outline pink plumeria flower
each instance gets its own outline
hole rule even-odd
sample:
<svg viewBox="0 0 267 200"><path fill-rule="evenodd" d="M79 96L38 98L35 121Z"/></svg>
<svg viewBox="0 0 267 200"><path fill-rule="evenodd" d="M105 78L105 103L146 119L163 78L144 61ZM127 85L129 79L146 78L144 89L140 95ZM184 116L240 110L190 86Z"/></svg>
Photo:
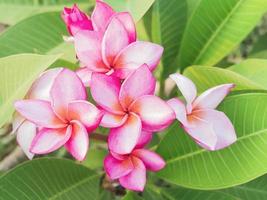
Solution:
<svg viewBox="0 0 267 200"><path fill-rule="evenodd" d="M87 80L83 81L88 84L88 80L91 76L91 72L103 73L109 75L114 75L119 78L124 79L133 71L135 70L143 64L146 63L151 71L155 69L159 62L163 52L163 48L159 45L148 42L140 41L136 41L136 34L134 22L130 14L126 12L115 13L108 5L100 1L97 1L95 9L92 15L92 22L94 27L94 31L84 31L82 30L77 33L74 38L74 43L77 56L80 61L85 68L81 69L78 74L83 79L87 76Z"/></svg>
<svg viewBox="0 0 267 200"><path fill-rule="evenodd" d="M30 151L35 154L46 154L56 150L65 144L65 147L79 162L85 158L89 144L88 133L98 127L102 117L102 113L92 104L86 101L87 97L86 91L81 81L75 73L67 69L63 69L56 77L51 88L50 94L51 96L51 102L46 100L34 99L20 100L15 103L15 108L23 117L37 125L40 129L32 141Z"/></svg>
<svg viewBox="0 0 267 200"><path fill-rule="evenodd" d="M13 133L16 133L17 139L17 141L20 146L29 159L32 159L34 156L34 154L30 152L30 147L32 142L38 131L38 126L26 119L18 113L16 112L13 119L12 124ZM64 68L57 68L55 69L51 69L46 71L40 75L38 79L35 80L27 94L25 98L28 99L38 99L47 101L51 101L50 91L54 81L57 76L63 69Z"/></svg>
<svg viewBox="0 0 267 200"><path fill-rule="evenodd" d="M150 132L163 130L165 128L172 122L175 117L175 115L173 111L167 103L158 97L153 95L155 90L155 80L147 65L143 65L126 78L121 85L121 80L113 76L109 76L99 73L92 73L91 92L93 98L99 106L103 109L105 113L101 123L102 126L111 128L109 133L108 144L110 150L116 153L122 154L126 154L131 152L137 143L142 131Z"/></svg>
<svg viewBox="0 0 267 200"><path fill-rule="evenodd" d="M80 30L93 30L93 27L92 22L88 16L83 12L80 10L76 4L74 4L72 8L69 8L65 7L61 15L61 16L65 23L67 27L69 34L73 36L74 35Z"/></svg>
<svg viewBox="0 0 267 200"><path fill-rule="evenodd" d="M110 154L105 158L104 163L104 167L106 172L111 179L114 180L118 179L120 184L127 189L137 191L143 191L146 183L146 170L153 171L158 171L165 167L165 162L160 156L153 152L145 149L140 148L136 148L129 154L125 155L121 155L114 153L110 152Z"/></svg>
<svg viewBox="0 0 267 200"><path fill-rule="evenodd" d="M185 99L186 104L177 98L174 98L168 101L169 105L172 107L176 114L176 118L181 122L184 129L200 146L208 150L216 150L224 148L230 145L236 141L236 134L233 126L231 122L226 115L222 112L215 110L215 109L221 102L234 86L234 84L225 84L214 87L209 89L197 97L197 92L196 88L194 84L191 80L184 76L177 73L170 75L170 79L174 80Z"/></svg>

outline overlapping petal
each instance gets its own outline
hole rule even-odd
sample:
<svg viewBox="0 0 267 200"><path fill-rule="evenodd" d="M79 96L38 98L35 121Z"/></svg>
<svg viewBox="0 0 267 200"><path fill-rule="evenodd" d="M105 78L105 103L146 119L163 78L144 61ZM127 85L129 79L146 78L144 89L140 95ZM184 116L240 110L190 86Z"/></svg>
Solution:
<svg viewBox="0 0 267 200"><path fill-rule="evenodd" d="M114 13L113 9L107 4L99 0L96 0L96 4L93 12L91 17L94 29L94 30L98 31L102 33L104 32L109 21L111 17Z"/></svg>
<svg viewBox="0 0 267 200"><path fill-rule="evenodd" d="M136 191L143 191L146 181L146 170L145 166L141 160L137 158L132 158L133 166L134 164L134 169L127 175L120 178L119 181L122 186L128 189Z"/></svg>
<svg viewBox="0 0 267 200"><path fill-rule="evenodd" d="M70 126L66 127L68 128L54 129L50 129L44 128L38 132L37 136L34 139L31 145L30 151L33 153L38 154L46 154L56 150L63 146L69 139L71 137L72 131L72 127Z"/></svg>
<svg viewBox="0 0 267 200"><path fill-rule="evenodd" d="M196 139L199 144L200 145L204 148L210 150L216 150L224 148L228 146L236 141L236 136L234 128L231 122L226 115L222 112L210 109L206 109L204 110L198 110L194 112L193 111L194 118L190 123L191 127L185 127L187 131L192 137Z"/></svg>
<svg viewBox="0 0 267 200"><path fill-rule="evenodd" d="M152 134L154 133L150 132L149 132L142 130L142 131L136 146L134 147L137 148L142 148L149 143L152 139L153 135Z"/></svg>
<svg viewBox="0 0 267 200"><path fill-rule="evenodd" d="M153 43L140 41L138 41L132 43L122 50L117 56L114 62L114 68L119 71L120 70L124 70L128 68L129 72L134 70L136 69L145 63L146 63L151 71L155 69L155 68L159 62L163 52L163 48L159 45Z"/></svg>
<svg viewBox="0 0 267 200"><path fill-rule="evenodd" d="M143 162L146 167L146 169L153 171L157 171L165 167L165 161L157 154L151 151L144 149L137 149L133 151L132 155L136 156L137 157Z"/></svg>
<svg viewBox="0 0 267 200"><path fill-rule="evenodd" d="M106 111L106 113L105 111L103 117L101 121L101 126L108 128L120 127L120 126L124 124L128 117L127 115L123 114L114 114Z"/></svg>
<svg viewBox="0 0 267 200"><path fill-rule="evenodd" d="M107 67L104 63L102 59L101 49L102 49L101 45L102 37L98 32L92 31L80 31L75 35L74 39L74 43L75 49L77 56L82 63L85 64L88 69L95 72L104 72L104 73L109 71L109 67Z"/></svg>
<svg viewBox="0 0 267 200"><path fill-rule="evenodd" d="M90 70L88 70L90 69L86 67L81 67L83 68L79 68L77 71L76 69L76 73L83 83L85 87L89 87L91 82L92 71Z"/></svg>
<svg viewBox="0 0 267 200"><path fill-rule="evenodd" d="M131 159L127 158L129 159L121 160L115 159L112 155L108 155L105 159L104 162L104 166L105 170L110 178L113 179L117 179L130 173L134 168L133 164L132 163Z"/></svg>
<svg viewBox="0 0 267 200"><path fill-rule="evenodd" d="M30 148L33 140L36 135L37 131L37 129L36 125L31 122L26 120L27 121L24 121L18 129L17 132L17 141L19 145L22 149L23 151L29 159L32 159L34 156L34 154L30 152Z"/></svg>
<svg viewBox="0 0 267 200"><path fill-rule="evenodd" d="M197 95L197 90L194 83L191 80L184 76L178 73L174 74L171 74L170 77L176 84L179 89L184 97L187 103L187 112L190 113L191 113L192 109L192 104L195 99Z"/></svg>
<svg viewBox="0 0 267 200"><path fill-rule="evenodd" d="M88 134L86 129L81 122L74 120L71 122L72 130L71 136L69 139L66 143L65 146L66 148L76 160L81 161L85 159L89 145L89 141Z"/></svg>
<svg viewBox="0 0 267 200"><path fill-rule="evenodd" d="M122 23L115 17L113 17L108 26L104 34L102 42L102 56L103 60L107 66L112 66L115 58L118 53L125 47L129 44L129 41L128 34Z"/></svg>
<svg viewBox="0 0 267 200"><path fill-rule="evenodd" d="M50 69L42 73L37 80L35 80L30 89L27 95L27 98L32 99L37 99L42 100L51 101L51 97L50 92L51 89L55 79L63 69L64 68L53 68L55 69Z"/></svg>
<svg viewBox="0 0 267 200"><path fill-rule="evenodd" d="M121 86L120 94L119 95L119 99L121 104L124 108L125 109L130 106L132 102L136 100L139 97L144 95L153 94L155 90L156 81L146 64L145 64L141 66L135 71L130 75L125 80Z"/></svg>
<svg viewBox="0 0 267 200"><path fill-rule="evenodd" d="M108 145L110 150L116 153L121 154L127 154L131 152L133 150L137 143L141 133L142 126L140 118L136 115L134 113L130 113L125 123L121 126L120 127L111 129L109 134L108 141Z"/></svg>
<svg viewBox="0 0 267 200"><path fill-rule="evenodd" d="M91 89L91 93L93 98L97 103L100 106L106 110L110 111L111 113L118 114L123 114L121 104L120 106L119 100L120 80L112 76L108 76L103 74L97 73L93 73L92 76Z"/></svg>
<svg viewBox="0 0 267 200"><path fill-rule="evenodd" d="M41 100L33 100L27 99L29 100L24 100L16 101L15 103L15 107L18 112L24 117L30 121L42 127L53 128L61 128L66 126L62 120L57 117L52 108L50 102Z"/></svg>
<svg viewBox="0 0 267 200"><path fill-rule="evenodd" d="M129 42L131 43L136 41L136 30L134 21L130 14L127 12L120 12L113 15L113 17L116 17L124 26L124 27L126 30L128 34Z"/></svg>
<svg viewBox="0 0 267 200"><path fill-rule="evenodd" d="M88 132L90 132L98 127L102 117L102 113L97 107L90 103L86 101L82 100L79 100L71 102L68 105L68 119L69 121L74 120L76 120L82 123L86 128Z"/></svg>
<svg viewBox="0 0 267 200"><path fill-rule="evenodd" d="M142 120L142 128L147 131L160 131L167 127L175 118L175 115L173 111L169 105L164 101L159 98L159 97L151 95L145 95L141 97L140 97L133 103L129 109L131 111L139 115L141 120Z"/></svg>
<svg viewBox="0 0 267 200"><path fill-rule="evenodd" d="M177 98L173 98L167 101L167 102L171 108L172 108L175 113L176 117L176 119L182 123L182 124L187 125L187 117L186 108L183 102Z"/></svg>
<svg viewBox="0 0 267 200"><path fill-rule="evenodd" d="M76 73L70 70L64 68L56 78L53 85L51 89L51 95L52 99L53 107L55 111L62 119L66 119L67 118L68 106L69 102L77 100L84 100L87 98L87 94L84 85L76 74Z"/></svg>
<svg viewBox="0 0 267 200"><path fill-rule="evenodd" d="M223 84L209 89L207 90L198 97L196 99L193 103L193 108L194 110L199 109L215 109L221 102L231 90L234 86L234 84Z"/></svg>

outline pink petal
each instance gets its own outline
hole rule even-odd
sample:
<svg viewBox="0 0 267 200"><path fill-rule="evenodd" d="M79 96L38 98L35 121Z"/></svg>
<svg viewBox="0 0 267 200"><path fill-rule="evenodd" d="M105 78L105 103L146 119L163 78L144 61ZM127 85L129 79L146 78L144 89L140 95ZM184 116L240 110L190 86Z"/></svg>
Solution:
<svg viewBox="0 0 267 200"><path fill-rule="evenodd" d="M120 106L119 100L120 80L112 76L108 76L103 74L98 73L94 73L92 74L91 87L91 94L93 98L97 103L99 105L106 110L112 113L117 114L123 114L121 104Z"/></svg>
<svg viewBox="0 0 267 200"><path fill-rule="evenodd" d="M12 120L12 130L11 134L17 133L16 132L21 125L22 125L25 120L26 119L17 112L15 112Z"/></svg>
<svg viewBox="0 0 267 200"><path fill-rule="evenodd" d="M115 159L120 160L125 160L129 158L129 154L119 154L112 151L109 151L110 155L114 157Z"/></svg>
<svg viewBox="0 0 267 200"><path fill-rule="evenodd" d="M26 120L22 124L18 129L17 132L17 141L19 145L28 158L31 159L33 158L34 154L30 152L30 148L33 140L36 135L37 129L36 125Z"/></svg>
<svg viewBox="0 0 267 200"><path fill-rule="evenodd" d="M51 101L51 97L50 92L51 89L55 79L58 75L63 69L64 68L53 68L55 69L50 69L44 72L40 75L38 79L36 79L34 83L32 85L27 95L27 98L32 99L37 99L42 100Z"/></svg>
<svg viewBox="0 0 267 200"><path fill-rule="evenodd" d="M115 17L120 20L120 21L124 26L124 27L127 31L130 44L131 43L136 41L136 30L134 21L130 14L127 12L121 12L114 14L114 18Z"/></svg>
<svg viewBox="0 0 267 200"><path fill-rule="evenodd" d="M129 109L130 111L135 113L140 116L142 123L142 128L147 131L160 131L167 127L175 118L175 114L169 105L164 101L159 98L159 97L151 95L146 95L139 98L133 103Z"/></svg>
<svg viewBox="0 0 267 200"><path fill-rule="evenodd" d="M137 143L141 133L141 127L142 127L140 118L136 115L134 113L130 113L128 118L126 122L120 127L111 129L109 134L108 141L108 145L110 150L116 153L121 154L127 154L131 152L133 150Z"/></svg>
<svg viewBox="0 0 267 200"><path fill-rule="evenodd" d="M82 68L78 68L80 69L76 70L76 73L83 83L85 87L89 87L91 82L92 71L87 68L88 67L84 67Z"/></svg>
<svg viewBox="0 0 267 200"><path fill-rule="evenodd" d="M198 97L196 99L193 103L193 109L215 109L221 102L231 90L235 85L233 84L223 84L209 89L207 90Z"/></svg>
<svg viewBox="0 0 267 200"><path fill-rule="evenodd" d="M104 162L104 166L105 170L108 175L112 180L117 179L128 174L132 171L134 167L131 161L131 159L119 160L115 159L112 155L109 154L105 159Z"/></svg>
<svg viewBox="0 0 267 200"><path fill-rule="evenodd" d="M74 120L72 122L71 120L72 128L72 132L71 136L65 145L66 148L76 160L81 161L85 159L89 145L89 140L87 131L83 124L78 121Z"/></svg>
<svg viewBox="0 0 267 200"><path fill-rule="evenodd" d="M97 128L98 127L103 115L102 116L102 112L99 109L89 102L80 100L81 101L74 101L68 104L68 117L69 121L74 120L76 120L83 124L82 125L86 127L87 131L90 132Z"/></svg>
<svg viewBox="0 0 267 200"><path fill-rule="evenodd" d="M236 141L236 136L234 128L231 122L226 115L222 112L214 110L208 109L203 110L197 110L192 113L193 117L190 122L190 127L185 127L185 130L197 141L199 145L206 149L211 150L216 150L224 148L230 145Z"/></svg>
<svg viewBox="0 0 267 200"><path fill-rule="evenodd" d="M127 189L137 191L143 191L144 188L146 183L146 170L145 166L141 160L137 158L132 158L132 161L134 165L134 169L128 175L124 176L119 179L120 184Z"/></svg>
<svg viewBox="0 0 267 200"><path fill-rule="evenodd" d="M44 128L41 130L39 132L33 141L30 150L31 152L37 154L46 154L54 151L58 149L62 146L68 141L71 136L72 132L72 127L70 126L66 127L68 128L56 129L48 129Z"/></svg>
<svg viewBox="0 0 267 200"><path fill-rule="evenodd" d="M138 41L133 43L132 43L125 48L119 53L114 62L114 68L118 71L123 71L122 75L126 77L120 77L122 78L126 78L127 73L129 73L134 70L138 68L145 63L146 63L151 71L155 69L159 62L163 52L163 48L159 45L153 43L147 42Z"/></svg>
<svg viewBox="0 0 267 200"><path fill-rule="evenodd" d="M190 113L191 113L192 109L192 104L195 99L197 95L197 91L195 85L191 80L184 76L178 73L174 73L176 74L171 74L170 77L176 84L179 89L184 97L187 103L187 112Z"/></svg>
<svg viewBox="0 0 267 200"><path fill-rule="evenodd" d="M71 101L80 100L84 100L88 97L87 96L86 90L82 82L76 74L76 73L67 69L64 69L56 78L53 85L51 89L51 94L53 105L55 112L63 119L67 119L68 105Z"/></svg>
<svg viewBox="0 0 267 200"><path fill-rule="evenodd" d="M90 20L88 16L80 10L76 4L73 4L75 5L71 8L67 8L65 7L61 15L64 21L67 26L68 30L71 35L75 35L79 30L91 30L93 29L91 20Z"/></svg>
<svg viewBox="0 0 267 200"><path fill-rule="evenodd" d="M136 146L134 147L137 148L142 148L148 144L152 139L153 136L151 132L149 132L142 130L142 131Z"/></svg>
<svg viewBox="0 0 267 200"><path fill-rule="evenodd" d="M151 151L144 149L137 149L133 151L132 155L133 155L139 158L143 162L146 167L146 169L153 171L158 171L165 167L165 161L157 154Z"/></svg>
<svg viewBox="0 0 267 200"><path fill-rule="evenodd" d="M122 85L121 88L119 96L120 102L124 109L128 108L134 100L141 96L149 94L153 94L155 90L156 81L146 64L145 64L140 67L134 72L130 75L125 80Z"/></svg>
<svg viewBox="0 0 267 200"><path fill-rule="evenodd" d="M175 113L176 117L176 119L182 123L182 124L186 126L187 124L187 119L186 108L183 102L177 98L173 98L167 101L167 102L171 108L172 108Z"/></svg>
<svg viewBox="0 0 267 200"><path fill-rule="evenodd" d="M107 28L103 37L102 46L102 56L104 61L107 66L112 66L113 64L113 62L117 54L125 47L129 44L128 34L126 30L123 25L117 18L113 17Z"/></svg>
<svg viewBox="0 0 267 200"><path fill-rule="evenodd" d="M51 103L47 101L39 100L19 100L21 101L16 101L14 105L17 111L18 112L24 117L30 121L42 127L51 128L61 128L66 126L63 121L58 118L54 112L51 106Z"/></svg>
<svg viewBox="0 0 267 200"><path fill-rule="evenodd" d="M128 117L128 116L124 114L122 115L114 114L109 112L105 112L101 121L101 126L108 128L115 128L120 126L124 124Z"/></svg>
<svg viewBox="0 0 267 200"><path fill-rule="evenodd" d="M101 43L102 37L98 32L90 31L80 31L75 35L74 39L74 43L75 49L77 56L82 63L85 64L88 69L95 72L108 72L109 68L103 63L101 52Z"/></svg>
<svg viewBox="0 0 267 200"><path fill-rule="evenodd" d="M103 33L104 32L109 21L111 17L114 13L113 9L107 4L101 1L97 0L96 0L96 4L93 12L91 17L94 29L95 30Z"/></svg>

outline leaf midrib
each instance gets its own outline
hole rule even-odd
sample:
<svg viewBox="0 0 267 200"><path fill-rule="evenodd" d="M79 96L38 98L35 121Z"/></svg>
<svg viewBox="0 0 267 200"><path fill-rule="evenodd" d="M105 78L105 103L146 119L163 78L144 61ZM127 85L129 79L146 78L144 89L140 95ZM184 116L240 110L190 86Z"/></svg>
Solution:
<svg viewBox="0 0 267 200"><path fill-rule="evenodd" d="M240 0L233 8L231 11L222 22L218 27L215 32L214 31L211 37L210 37L204 46L201 50L198 55L193 61L193 62L191 63L196 64L202 56L206 50L221 31L222 29L229 20L236 12L237 8L238 10L240 6L245 0Z"/></svg>
<svg viewBox="0 0 267 200"><path fill-rule="evenodd" d="M174 158L166 161L167 165L168 164L178 161L189 158L202 153L205 152L210 152L204 149L200 149L200 150L195 151L188 154L182 155L184 156L176 157ZM238 137L236 142L239 142L247 138L253 137L262 133L267 132L267 128L259 131L257 131L244 136Z"/></svg>
<svg viewBox="0 0 267 200"><path fill-rule="evenodd" d="M96 175L90 176L74 184L69 187L66 188L60 192L59 192L48 198L48 200L54 200L61 196L62 195L83 184L90 180L95 178L101 175L97 174Z"/></svg>

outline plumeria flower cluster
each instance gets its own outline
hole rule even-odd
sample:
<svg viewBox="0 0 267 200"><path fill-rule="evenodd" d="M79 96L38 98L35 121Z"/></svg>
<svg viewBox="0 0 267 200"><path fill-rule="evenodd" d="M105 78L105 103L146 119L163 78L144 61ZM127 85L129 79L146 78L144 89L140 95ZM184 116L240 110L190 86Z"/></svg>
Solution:
<svg viewBox="0 0 267 200"><path fill-rule="evenodd" d="M178 73L171 76L184 96L186 103L179 99L175 98L165 101L155 95L156 80L152 73L158 64L164 49L159 45L148 42L137 41L137 37L134 22L130 14L126 12L116 12L108 5L101 1L96 1L96 6L90 18L75 5L71 8L65 8L62 13L62 17L65 22L75 49L81 68L75 72L64 68L58 68L47 70L35 81L24 99L15 102L16 113L13 122L13 130L17 135L17 141L27 156L32 159L35 154L46 154L54 151L63 146L76 160L81 161L85 159L89 145L89 137L97 127L101 126L110 129L107 141L109 152L104 161L104 168L109 178L118 181L124 187L131 190L140 191L144 189L146 181L146 171L159 171L165 166L164 160L153 151L146 149L147 144L151 141L153 133L164 130L176 119L180 122L187 133L202 147L209 150L215 150L223 148L233 143L236 139L235 131L231 123L224 113L214 110L232 88L234 84L225 84L208 90L196 98L196 88L192 81ZM86 87L88 87L95 104L89 102Z"/></svg>

